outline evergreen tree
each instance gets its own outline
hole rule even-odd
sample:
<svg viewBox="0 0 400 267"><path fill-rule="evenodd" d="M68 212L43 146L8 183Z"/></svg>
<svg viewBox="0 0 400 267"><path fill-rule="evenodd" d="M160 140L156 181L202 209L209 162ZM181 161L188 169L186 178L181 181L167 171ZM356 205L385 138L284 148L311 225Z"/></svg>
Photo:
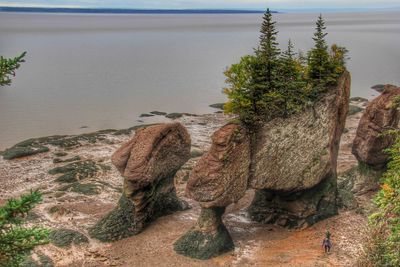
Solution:
<svg viewBox="0 0 400 267"><path fill-rule="evenodd" d="M279 75L279 86L281 94L283 95L285 100L284 106L281 112L281 115L288 115L294 112L299 110L305 101L304 88L306 85L302 75L303 67L301 63L301 59L297 59L293 44L289 38L288 46L286 50L282 53L280 58Z"/></svg>
<svg viewBox="0 0 400 267"><path fill-rule="evenodd" d="M260 31L261 34L259 38L259 46L256 52L257 57L259 57L260 61L260 68L257 68L255 80L256 84L261 88L262 88L264 93L268 92L274 89L274 84L277 75L278 59L280 52L278 47L277 36L278 32L276 29L276 23L277 22L273 21L272 14L268 8L263 17L262 25Z"/></svg>
<svg viewBox="0 0 400 267"><path fill-rule="evenodd" d="M29 194L24 195L19 199L11 199L2 207L0 207L0 267L7 267L20 266L21 263L30 252L38 245L46 244L49 232L47 229L32 227L34 228L26 228L22 226L23 218L37 203L41 201L41 195L38 191L34 191Z"/></svg>
<svg viewBox="0 0 400 267"><path fill-rule="evenodd" d="M2 56L0 56L0 86L9 85L11 84L11 80L15 75L15 71L19 68L21 63L24 62L24 58L26 54L26 52L25 52L20 55L14 58L9 59L5 58Z"/></svg>
<svg viewBox="0 0 400 267"><path fill-rule="evenodd" d="M324 87L331 74L331 67L329 55L328 50L328 46L325 39L327 33L325 33L326 28L325 26L325 22L320 14L316 23L316 30L313 39L315 43L314 48L309 51L308 56L308 76L312 84L316 86L320 86Z"/></svg>

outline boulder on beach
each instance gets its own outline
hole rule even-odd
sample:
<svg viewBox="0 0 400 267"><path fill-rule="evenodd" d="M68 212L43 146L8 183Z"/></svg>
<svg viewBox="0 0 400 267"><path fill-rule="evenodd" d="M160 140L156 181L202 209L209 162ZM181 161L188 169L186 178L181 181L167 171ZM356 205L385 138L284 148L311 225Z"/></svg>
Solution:
<svg viewBox="0 0 400 267"><path fill-rule="evenodd" d="M400 88L390 85L386 85L382 93L372 101L368 105L360 121L353 144L352 152L359 161L368 165L376 169L380 169L384 167L388 161L388 155L383 151L394 143L394 136L384 134L387 130L398 129L399 125L400 113L398 109L397 99L400 97Z"/></svg>

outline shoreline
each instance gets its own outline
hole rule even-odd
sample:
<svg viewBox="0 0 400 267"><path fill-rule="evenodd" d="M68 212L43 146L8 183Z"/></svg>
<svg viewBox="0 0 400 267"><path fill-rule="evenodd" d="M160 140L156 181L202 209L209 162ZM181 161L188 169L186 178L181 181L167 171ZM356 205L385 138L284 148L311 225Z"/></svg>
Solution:
<svg viewBox="0 0 400 267"><path fill-rule="evenodd" d="M357 245L363 237L362 229L366 218L360 211L369 200L369 196L358 200L360 209L341 209L339 215L320 222L306 230L294 231L272 225L265 225L251 221L246 215L246 210L254 195L254 190L249 190L243 198L236 204L229 206L224 219L236 245L235 251L207 261L197 261L177 255L173 250L172 243L193 225L200 211L200 205L187 197L185 192L186 182L191 170L201 155L207 152L211 142L210 137L215 131L228 122L230 117L219 113L194 116L183 116L174 120L182 123L189 131L192 141L191 158L178 172L175 177L175 185L178 196L187 201L193 207L186 211L176 213L160 218L139 235L111 243L101 243L90 238L88 243L68 248L60 248L51 243L34 251L50 257L56 266L133 266L139 262L144 266L238 266L276 264L290 264L297 267L300 262L304 266L328 265L353 266L361 250ZM15 197L31 189L38 189L43 192L43 202L36 207L30 215L32 224L56 229L67 228L88 236L88 229L107 213L114 208L120 195L123 180L117 170L111 163L111 156L122 143L130 139L133 130L125 129L122 135L115 135L109 131L101 130L89 136L101 137L95 140L89 139L87 135L69 136L62 140L68 142L57 142L48 146L48 152L11 160L6 160L0 157L0 204L10 197ZM360 107L347 117L346 126L347 131L342 136L338 161L338 173L343 173L357 164L349 146L352 142L365 102L352 100L351 104ZM324 256L320 249L320 237L328 227L334 234L336 247L329 257ZM59 170L72 168L72 172L56 174ZM77 181L72 181L75 175L84 175ZM357 230L353 227L357 221Z"/></svg>

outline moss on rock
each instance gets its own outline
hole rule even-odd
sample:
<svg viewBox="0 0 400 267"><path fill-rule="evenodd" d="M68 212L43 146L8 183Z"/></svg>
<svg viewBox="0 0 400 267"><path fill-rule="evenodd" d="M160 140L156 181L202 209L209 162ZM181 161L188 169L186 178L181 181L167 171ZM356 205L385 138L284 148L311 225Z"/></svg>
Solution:
<svg viewBox="0 0 400 267"><path fill-rule="evenodd" d="M72 245L73 244L78 245L84 243L88 243L89 241L87 237L81 233L73 230L67 229L58 229L52 231L49 236L51 243L52 243L58 247L68 247Z"/></svg>
<svg viewBox="0 0 400 267"><path fill-rule="evenodd" d="M22 262L21 267L53 267L54 265L54 264L53 260L49 257L41 253L37 253L37 259L33 259L33 257L31 256L27 257L23 263Z"/></svg>
<svg viewBox="0 0 400 267"><path fill-rule="evenodd" d="M351 100L349 101L362 102L368 102L368 99L361 97L353 97L349 99Z"/></svg>
<svg viewBox="0 0 400 267"><path fill-rule="evenodd" d="M150 111L150 114L162 116L164 115L168 115L167 114L166 112L155 111L152 111L151 113Z"/></svg>
<svg viewBox="0 0 400 267"><path fill-rule="evenodd" d="M53 163L64 163L77 161L81 160L80 156L74 156L74 157L66 159L55 158L53 159Z"/></svg>
<svg viewBox="0 0 400 267"><path fill-rule="evenodd" d="M181 118L183 115L183 113L178 113L174 112L176 113L170 113L164 116L167 118L172 119L174 119Z"/></svg>
<svg viewBox="0 0 400 267"><path fill-rule="evenodd" d="M23 147L15 146L11 148L6 150L2 153L3 158L7 160L9 160L22 157L29 156L41 153L44 153L49 151L49 148L44 146L30 147Z"/></svg>
<svg viewBox="0 0 400 267"><path fill-rule="evenodd" d="M174 250L179 254L193 258L205 260L217 256L234 249L234 243L228 231L222 222L221 218L225 210L223 207L217 207L215 208L203 208L195 226L188 232L174 243Z"/></svg>
<svg viewBox="0 0 400 267"><path fill-rule="evenodd" d="M70 183L85 179L86 178L94 177L100 169L95 162L90 160L85 160L87 161L76 162L63 166L54 168L48 171L48 173L53 175L58 174L64 174L59 177L55 181L65 183Z"/></svg>
<svg viewBox="0 0 400 267"><path fill-rule="evenodd" d="M363 108L353 105L350 105L349 107L348 116L351 116L363 111Z"/></svg>
<svg viewBox="0 0 400 267"><path fill-rule="evenodd" d="M68 155L68 153L63 151L58 151L60 152L55 152L54 155L58 157L63 157Z"/></svg>
<svg viewBox="0 0 400 267"><path fill-rule="evenodd" d="M137 234L134 212L134 206L132 202L123 194L120 199L117 207L103 218L95 225L89 230L89 235L103 242L107 242L119 240Z"/></svg>
<svg viewBox="0 0 400 267"><path fill-rule="evenodd" d="M216 233L206 233L196 230L192 230L175 242L174 246L174 250L179 254L193 258L205 260L217 256L234 249L234 245L231 236L223 224L218 229Z"/></svg>
<svg viewBox="0 0 400 267"><path fill-rule="evenodd" d="M59 191L63 191L79 193L85 195L96 195L100 193L101 191L101 186L91 183L87 183L83 184L78 182L76 182L71 184L60 188Z"/></svg>

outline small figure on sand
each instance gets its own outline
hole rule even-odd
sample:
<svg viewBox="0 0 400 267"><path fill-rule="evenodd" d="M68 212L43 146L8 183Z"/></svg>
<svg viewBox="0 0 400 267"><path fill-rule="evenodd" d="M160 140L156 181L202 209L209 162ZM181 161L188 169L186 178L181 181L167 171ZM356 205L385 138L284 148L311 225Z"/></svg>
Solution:
<svg viewBox="0 0 400 267"><path fill-rule="evenodd" d="M331 234L328 230L325 235L325 238L323 239L322 246L324 249L325 253L329 253L332 246L331 239L330 241Z"/></svg>

